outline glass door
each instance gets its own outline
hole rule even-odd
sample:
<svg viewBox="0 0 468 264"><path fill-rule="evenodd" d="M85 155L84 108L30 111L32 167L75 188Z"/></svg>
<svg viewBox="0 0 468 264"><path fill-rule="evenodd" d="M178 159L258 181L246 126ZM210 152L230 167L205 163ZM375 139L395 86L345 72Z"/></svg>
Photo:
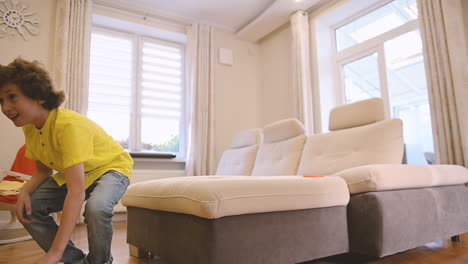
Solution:
<svg viewBox="0 0 468 264"><path fill-rule="evenodd" d="M374 97L381 97L380 77L378 65L378 55L376 52L371 54L349 62L342 65L342 71L344 91L344 100L346 104L367 99Z"/></svg>
<svg viewBox="0 0 468 264"><path fill-rule="evenodd" d="M415 30L385 42L384 45L388 88L390 108L392 117L403 119L404 136L406 147L407 160L409 164L426 164L425 153L430 153L434 151L432 130L428 96L422 49L422 43L419 30Z"/></svg>

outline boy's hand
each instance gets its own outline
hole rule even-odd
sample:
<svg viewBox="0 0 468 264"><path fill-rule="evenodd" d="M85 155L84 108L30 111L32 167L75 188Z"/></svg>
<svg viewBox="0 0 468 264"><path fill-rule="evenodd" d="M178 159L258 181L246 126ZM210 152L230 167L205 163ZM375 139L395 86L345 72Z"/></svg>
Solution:
<svg viewBox="0 0 468 264"><path fill-rule="evenodd" d="M18 220L22 223L26 224L30 224L34 222L34 220L29 219L25 217L24 213L25 213L29 216L30 216L32 212L31 199L29 194L25 191L21 191L19 195L18 194L18 199L16 205L16 213Z"/></svg>
<svg viewBox="0 0 468 264"><path fill-rule="evenodd" d="M35 262L35 264L57 264L61 259L61 254L53 253L50 250L47 254Z"/></svg>

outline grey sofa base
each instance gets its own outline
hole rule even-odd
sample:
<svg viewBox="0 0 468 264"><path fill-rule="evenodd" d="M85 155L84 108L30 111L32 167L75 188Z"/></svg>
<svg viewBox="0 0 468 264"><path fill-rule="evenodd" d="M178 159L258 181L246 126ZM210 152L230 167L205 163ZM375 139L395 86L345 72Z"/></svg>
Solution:
<svg viewBox="0 0 468 264"><path fill-rule="evenodd" d="M348 252L349 248L345 206L324 208L241 215L224 217L217 219L206 219L191 215L132 207L127 207L128 222L127 231L127 242L142 251L150 252L168 264L251 264L262 263L277 264L297 263L328 256Z"/></svg>
<svg viewBox="0 0 468 264"><path fill-rule="evenodd" d="M381 257L414 248L435 241L468 232L468 188L464 185L441 187L375 192L352 195L348 207L348 226L351 252Z"/></svg>

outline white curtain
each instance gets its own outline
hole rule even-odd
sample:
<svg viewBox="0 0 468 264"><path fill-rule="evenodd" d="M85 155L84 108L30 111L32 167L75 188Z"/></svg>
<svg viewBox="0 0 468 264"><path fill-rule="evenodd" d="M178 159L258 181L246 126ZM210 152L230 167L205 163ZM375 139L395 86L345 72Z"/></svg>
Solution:
<svg viewBox="0 0 468 264"><path fill-rule="evenodd" d="M309 21L308 15L303 11L296 11L290 18L292 33L292 60L293 72L292 76L293 80L292 88L293 92L296 118L303 123L308 134L313 134L314 130L313 123L313 112L311 84L310 58Z"/></svg>
<svg viewBox="0 0 468 264"><path fill-rule="evenodd" d="M418 5L423 43L431 113L437 163L463 165L468 166L468 126L467 122L468 110L468 81L466 28L464 27L462 5L461 0L418 0Z"/></svg>
<svg viewBox="0 0 468 264"><path fill-rule="evenodd" d="M213 45L213 29L211 26L202 24L193 24L188 31L187 54L188 95L187 96L189 103L187 108L188 112L188 121L189 129L187 149L188 157L187 155L186 171L187 175L207 175L214 174L215 167L214 124L214 90L213 67L213 58L214 54Z"/></svg>
<svg viewBox="0 0 468 264"><path fill-rule="evenodd" d="M85 114L87 110L87 105L89 70L89 53L91 20L91 10L92 0L57 0L55 39L54 68L53 71L57 88L65 91L66 97L64 107Z"/></svg>

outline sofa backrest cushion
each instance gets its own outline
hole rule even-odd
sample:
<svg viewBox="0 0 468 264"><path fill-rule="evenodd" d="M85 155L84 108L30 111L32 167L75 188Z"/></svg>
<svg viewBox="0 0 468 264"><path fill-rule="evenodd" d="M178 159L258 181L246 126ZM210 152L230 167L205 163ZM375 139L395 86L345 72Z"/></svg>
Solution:
<svg viewBox="0 0 468 264"><path fill-rule="evenodd" d="M304 127L297 119L285 119L271 124L264 127L263 131L264 137L263 143L260 145L252 173L253 176L265 176L288 175L296 175L298 164L301 157L304 144L306 139Z"/></svg>
<svg viewBox="0 0 468 264"><path fill-rule="evenodd" d="M258 145L262 142L263 138L262 129L258 128L254 129L251 129L243 131L240 132L233 137L230 148L233 149L237 149L245 147L253 146L254 145Z"/></svg>
<svg viewBox="0 0 468 264"><path fill-rule="evenodd" d="M266 143L272 143L284 141L305 134L305 130L303 124L298 121L297 119L293 118L286 119L280 120L265 126L263 129L263 133L264 137L263 142Z"/></svg>
<svg viewBox="0 0 468 264"><path fill-rule="evenodd" d="M402 121L398 119L392 119L379 122L372 124L321 134L309 136L306 141L298 170L298 175L330 175L345 169L371 164L402 164L404 147L403 138Z"/></svg>
<svg viewBox="0 0 468 264"><path fill-rule="evenodd" d="M383 101L381 98L372 98L369 99L353 103L336 107L331 110L329 120L329 130L334 131L370 124L380 121L385 120L385 115Z"/></svg>
<svg viewBox="0 0 468 264"><path fill-rule="evenodd" d="M243 131L234 136L231 145L230 149L227 149L223 154L221 158L217 168L216 175L243 175L247 176L251 174L255 161L259 145L262 140L262 134L261 129L252 129Z"/></svg>

